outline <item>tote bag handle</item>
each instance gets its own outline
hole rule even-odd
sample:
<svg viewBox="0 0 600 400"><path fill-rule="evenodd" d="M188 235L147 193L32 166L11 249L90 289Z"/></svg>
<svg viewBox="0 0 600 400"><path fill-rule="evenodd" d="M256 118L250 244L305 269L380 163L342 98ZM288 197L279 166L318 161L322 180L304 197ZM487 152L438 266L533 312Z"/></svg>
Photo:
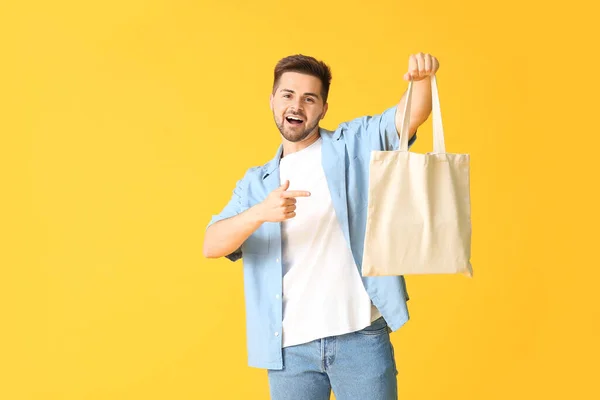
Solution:
<svg viewBox="0 0 600 400"><path fill-rule="evenodd" d="M445 145L443 128L437 84L435 75L431 77L433 131L433 139L434 153L445 153ZM402 117L402 128L400 134L400 151L408 151L408 141L410 121L410 114L412 98L413 80L411 79L408 86L407 95Z"/></svg>

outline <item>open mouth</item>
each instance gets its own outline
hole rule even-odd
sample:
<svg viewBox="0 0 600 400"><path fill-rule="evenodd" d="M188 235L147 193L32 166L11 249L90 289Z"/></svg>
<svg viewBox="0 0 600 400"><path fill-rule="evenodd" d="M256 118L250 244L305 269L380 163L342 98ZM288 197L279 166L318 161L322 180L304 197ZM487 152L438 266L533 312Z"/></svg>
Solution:
<svg viewBox="0 0 600 400"><path fill-rule="evenodd" d="M304 121L303 119L293 116L287 116L286 119L289 124L294 125L301 125Z"/></svg>

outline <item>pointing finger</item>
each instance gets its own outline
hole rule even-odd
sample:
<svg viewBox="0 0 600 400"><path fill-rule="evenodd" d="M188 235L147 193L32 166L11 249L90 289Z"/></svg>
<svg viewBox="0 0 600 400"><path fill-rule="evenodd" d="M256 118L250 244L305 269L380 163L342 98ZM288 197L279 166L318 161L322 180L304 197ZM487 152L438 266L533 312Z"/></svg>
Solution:
<svg viewBox="0 0 600 400"><path fill-rule="evenodd" d="M303 197L308 197L310 196L310 192L306 191L286 191L281 194L281 196L284 198Z"/></svg>

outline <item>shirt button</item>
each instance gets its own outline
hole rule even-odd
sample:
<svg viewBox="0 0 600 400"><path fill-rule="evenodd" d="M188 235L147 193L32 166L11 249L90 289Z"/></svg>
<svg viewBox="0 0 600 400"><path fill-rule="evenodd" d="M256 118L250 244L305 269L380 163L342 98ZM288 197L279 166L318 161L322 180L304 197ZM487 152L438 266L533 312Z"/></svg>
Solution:
<svg viewBox="0 0 600 400"><path fill-rule="evenodd" d="M277 293L275 296L276 299L279 299L280 297L279 293L278 295Z"/></svg>
<svg viewBox="0 0 600 400"><path fill-rule="evenodd" d="M276 337L279 336L279 332L275 332L274 334Z"/></svg>
<svg viewBox="0 0 600 400"><path fill-rule="evenodd" d="M280 261L278 257L276 260L276 262L279 262Z"/></svg>

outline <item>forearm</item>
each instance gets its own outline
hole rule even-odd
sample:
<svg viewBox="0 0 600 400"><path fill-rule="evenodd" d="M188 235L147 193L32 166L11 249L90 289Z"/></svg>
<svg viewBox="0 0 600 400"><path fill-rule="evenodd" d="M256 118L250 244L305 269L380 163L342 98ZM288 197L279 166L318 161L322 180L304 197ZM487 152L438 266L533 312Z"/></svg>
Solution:
<svg viewBox="0 0 600 400"><path fill-rule="evenodd" d="M204 256L208 258L218 258L232 253L239 248L250 235L260 227L263 222L260 209L257 205L233 217L228 218L215 223L206 230L203 249Z"/></svg>
<svg viewBox="0 0 600 400"><path fill-rule="evenodd" d="M432 105L431 80L427 78L419 81L414 81L413 84L409 131L409 139L413 136L419 126L425 122L431 113ZM399 134L401 133L402 121L402 116L406 102L407 92L405 92L402 97L397 108L395 118L396 127Z"/></svg>

